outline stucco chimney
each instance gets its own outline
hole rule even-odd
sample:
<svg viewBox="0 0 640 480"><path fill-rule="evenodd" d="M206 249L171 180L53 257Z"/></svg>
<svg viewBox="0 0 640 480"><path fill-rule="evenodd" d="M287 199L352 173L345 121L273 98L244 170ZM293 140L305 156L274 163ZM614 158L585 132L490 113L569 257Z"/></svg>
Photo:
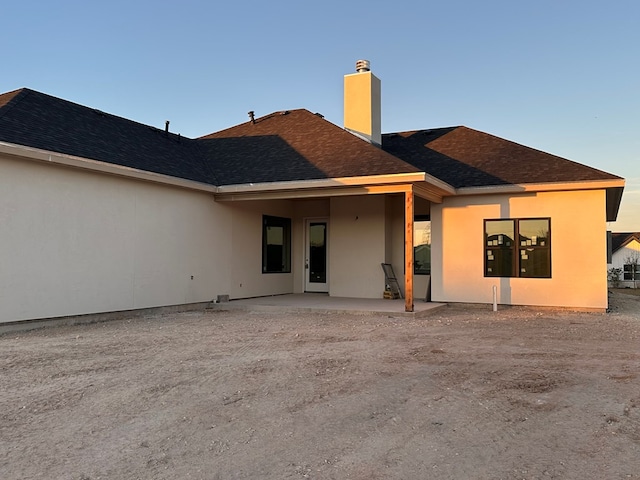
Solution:
<svg viewBox="0 0 640 480"><path fill-rule="evenodd" d="M357 60L356 65L356 73L344 75L344 128L378 146L381 145L381 82L370 70L370 64L368 60Z"/></svg>

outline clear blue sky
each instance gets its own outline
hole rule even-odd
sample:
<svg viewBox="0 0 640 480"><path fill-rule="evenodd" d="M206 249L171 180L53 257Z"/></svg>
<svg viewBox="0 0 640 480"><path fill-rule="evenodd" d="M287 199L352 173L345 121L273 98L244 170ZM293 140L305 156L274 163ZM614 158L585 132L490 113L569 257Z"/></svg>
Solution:
<svg viewBox="0 0 640 480"><path fill-rule="evenodd" d="M331 122L342 125L342 75L353 72L356 59L370 59L373 71L382 81L383 132L462 125L481 130L625 177L627 184L618 221L608 226L615 231L640 231L640 3L636 0L542 0L527 2L514 0L384 1L247 0L242 2L137 0L86 1L22 0L2 4L0 92L27 87L160 128L170 119L171 130L193 138L246 121L249 109L259 116L278 110L300 108L322 113Z"/></svg>

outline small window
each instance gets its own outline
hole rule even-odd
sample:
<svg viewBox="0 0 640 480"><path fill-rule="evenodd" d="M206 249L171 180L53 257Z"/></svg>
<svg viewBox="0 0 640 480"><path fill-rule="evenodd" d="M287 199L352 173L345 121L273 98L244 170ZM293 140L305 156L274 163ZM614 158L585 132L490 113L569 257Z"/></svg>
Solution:
<svg viewBox="0 0 640 480"><path fill-rule="evenodd" d="M636 280L640 280L640 265L632 264L625 264L623 267L623 279L632 281Z"/></svg>
<svg viewBox="0 0 640 480"><path fill-rule="evenodd" d="M431 223L428 217L420 217L416 216L414 223L414 274L419 275L430 275L431 271Z"/></svg>
<svg viewBox="0 0 640 480"><path fill-rule="evenodd" d="M551 278L550 218L542 219L513 219L485 220L484 251L485 277L508 277Z"/></svg>
<svg viewBox="0 0 640 480"><path fill-rule="evenodd" d="M262 273L290 273L291 269L291 220L287 218L268 216L263 216L263 232L262 241L263 245L262 268Z"/></svg>

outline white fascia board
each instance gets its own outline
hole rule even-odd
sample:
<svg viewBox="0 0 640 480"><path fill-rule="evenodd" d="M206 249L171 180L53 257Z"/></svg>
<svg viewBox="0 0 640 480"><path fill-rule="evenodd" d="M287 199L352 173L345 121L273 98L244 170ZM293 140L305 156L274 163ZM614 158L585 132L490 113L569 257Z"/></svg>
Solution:
<svg viewBox="0 0 640 480"><path fill-rule="evenodd" d="M415 173L409 173L336 178L293 181L271 182L240 184L221 186L217 188L216 193L220 194L239 193L251 193L294 190L316 189L337 187L375 185L402 184L425 181L425 172L417 172Z"/></svg>
<svg viewBox="0 0 640 480"><path fill-rule="evenodd" d="M388 193L401 193L413 189L415 194L435 203L442 203L442 196L455 195L455 189L450 185L423 172L405 173L324 179L248 184L237 184L218 187L215 197L218 201L237 201L246 200L310 198L334 196L375 194Z"/></svg>
<svg viewBox="0 0 640 480"><path fill-rule="evenodd" d="M437 188L442 191L447 193L449 195L456 195L456 190L453 186L431 175L425 173L425 177L424 182L425 182Z"/></svg>
<svg viewBox="0 0 640 480"><path fill-rule="evenodd" d="M531 184L513 184L492 186L480 187L465 187L456 189L456 195L476 195L499 194L514 193L535 192L558 191L585 190L592 190L624 187L625 183L625 179L612 179L610 180L580 181L572 182L545 183Z"/></svg>
<svg viewBox="0 0 640 480"><path fill-rule="evenodd" d="M4 142L0 142L0 154L5 154L9 156L48 163L124 177L145 181L212 193L216 192L216 187L212 185L162 174L147 171L100 161L43 150Z"/></svg>

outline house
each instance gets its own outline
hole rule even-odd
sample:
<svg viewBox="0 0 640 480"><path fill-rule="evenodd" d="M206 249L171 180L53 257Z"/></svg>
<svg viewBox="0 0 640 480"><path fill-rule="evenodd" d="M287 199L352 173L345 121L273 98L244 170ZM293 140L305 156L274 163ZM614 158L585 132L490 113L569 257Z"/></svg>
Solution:
<svg viewBox="0 0 640 480"><path fill-rule="evenodd" d="M616 285L625 288L637 288L640 284L640 232L628 232L624 233L611 233L611 258L608 264L608 269L617 268L621 271L620 280Z"/></svg>
<svg viewBox="0 0 640 480"><path fill-rule="evenodd" d="M208 302L222 295L233 299L316 291L337 297L381 298L385 286L381 263L391 263L404 289L406 311L425 298L430 283L432 301L491 303L495 286L499 303L511 305L564 306L602 311L607 308L606 222L616 219L625 182L620 177L463 126L384 134L380 130L380 83L365 62L357 62L358 72L345 76L345 126L340 127L305 109L273 112L222 131L194 139L146 125L24 88L0 95L0 322L7 322Z"/></svg>

